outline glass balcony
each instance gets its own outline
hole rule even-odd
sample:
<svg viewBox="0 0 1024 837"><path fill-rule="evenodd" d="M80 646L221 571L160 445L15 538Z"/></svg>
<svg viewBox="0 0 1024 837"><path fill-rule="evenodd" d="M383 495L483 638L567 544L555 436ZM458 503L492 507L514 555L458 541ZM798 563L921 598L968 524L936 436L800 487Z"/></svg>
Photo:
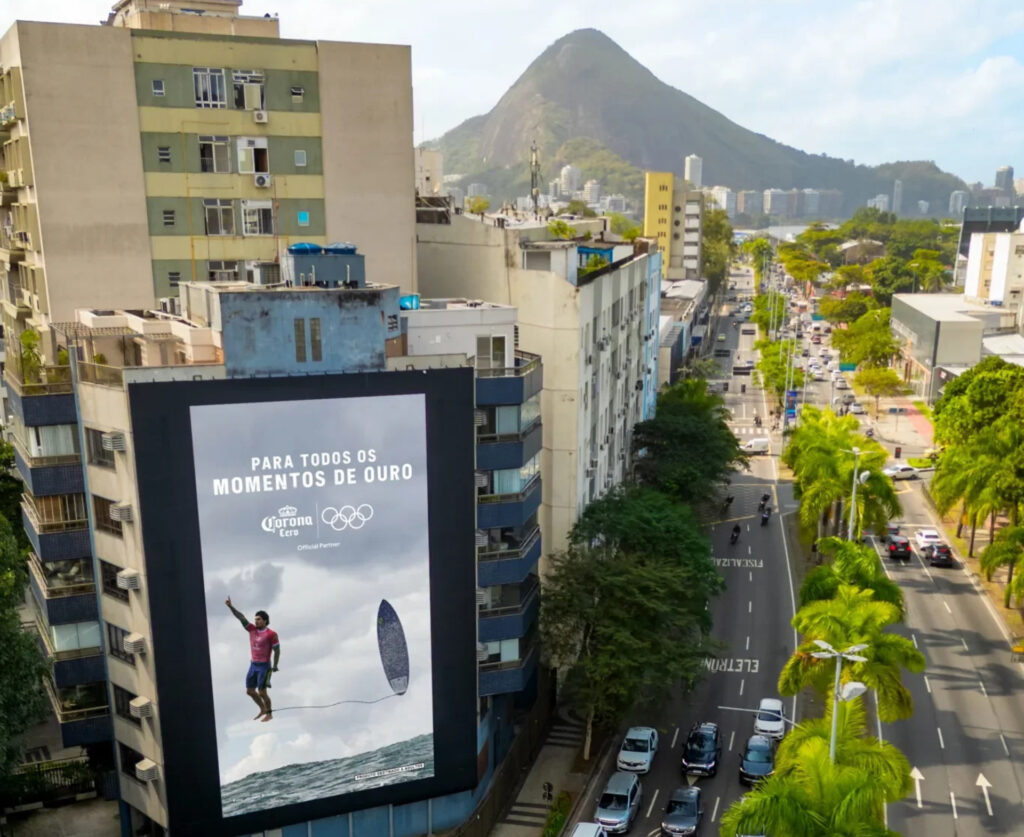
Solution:
<svg viewBox="0 0 1024 837"><path fill-rule="evenodd" d="M482 494L477 496L478 508L478 526L483 529L489 529L505 527L521 527L535 514L540 505L542 486L540 477L535 477L519 492L512 494Z"/></svg>
<svg viewBox="0 0 1024 837"><path fill-rule="evenodd" d="M75 747L112 740L112 725L107 697L106 682L100 681L62 688L54 684L49 677L44 677L44 685L55 715L61 726L62 743L64 747Z"/></svg>
<svg viewBox="0 0 1024 837"><path fill-rule="evenodd" d="M97 607L91 562L87 559L69 560L47 563L42 562L35 553L30 552L27 561L32 592L39 606L43 609L46 621L49 625L82 622L97 619Z"/></svg>
<svg viewBox="0 0 1024 837"><path fill-rule="evenodd" d="M521 404L541 390L543 380L541 359L539 355L516 350L513 366L493 369L476 369L477 406Z"/></svg>
<svg viewBox="0 0 1024 837"><path fill-rule="evenodd" d="M479 679L478 692L481 697L495 694L512 693L524 690L535 672L539 653L539 645L535 632L531 636L520 640L520 656L513 660L491 660L479 663Z"/></svg>
<svg viewBox="0 0 1024 837"><path fill-rule="evenodd" d="M496 592L498 596L488 604L481 606L479 613L479 638L481 642L491 642L526 636L535 623L539 604L540 585L537 576L532 575L519 584L501 585Z"/></svg>

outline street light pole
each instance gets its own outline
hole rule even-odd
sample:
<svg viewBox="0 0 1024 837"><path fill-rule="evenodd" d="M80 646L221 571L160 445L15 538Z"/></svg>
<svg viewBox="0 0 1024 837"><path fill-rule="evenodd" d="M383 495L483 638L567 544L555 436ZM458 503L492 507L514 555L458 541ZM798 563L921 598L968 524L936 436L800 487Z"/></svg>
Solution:
<svg viewBox="0 0 1024 837"><path fill-rule="evenodd" d="M854 541L854 527L856 511L856 503L860 449L853 446L852 451L855 457L852 490L852 496L850 506L850 512L848 532L848 540Z"/></svg>
<svg viewBox="0 0 1024 837"><path fill-rule="evenodd" d="M837 651L828 643L822 640L813 640L822 651L812 653L813 657L820 659L835 659L836 667L833 700L833 713L830 740L830 763L834 765L836 756L838 709L840 700L849 701L865 693L867 689L864 684L856 681L847 684L840 697L840 682L842 663L844 659L853 662L866 662L868 659L855 653L867 648L867 644L858 644L851 646L843 651Z"/></svg>

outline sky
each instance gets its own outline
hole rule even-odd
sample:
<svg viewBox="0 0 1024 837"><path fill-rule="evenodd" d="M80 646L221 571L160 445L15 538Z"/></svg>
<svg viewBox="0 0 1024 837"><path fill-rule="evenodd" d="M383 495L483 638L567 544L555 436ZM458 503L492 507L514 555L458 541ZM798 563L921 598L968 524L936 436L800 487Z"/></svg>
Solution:
<svg viewBox="0 0 1024 837"><path fill-rule="evenodd" d="M278 5L272 0L245 0L244 14L280 13L283 37L410 44L412 48L416 142L436 137L468 118L488 111L538 54L560 37L578 28L599 28L664 81L688 93L743 126L803 150L873 164L896 160L927 159L970 182L992 183L997 167L1015 164L1024 173L1024 159L1013 159L1024 146L1024 2L1012 0L655 0L596 4L593 0L518 0L502 3L431 0L296 0ZM15 18L90 23L106 17L109 3L92 0L5 0L0 6L0 29Z"/></svg>

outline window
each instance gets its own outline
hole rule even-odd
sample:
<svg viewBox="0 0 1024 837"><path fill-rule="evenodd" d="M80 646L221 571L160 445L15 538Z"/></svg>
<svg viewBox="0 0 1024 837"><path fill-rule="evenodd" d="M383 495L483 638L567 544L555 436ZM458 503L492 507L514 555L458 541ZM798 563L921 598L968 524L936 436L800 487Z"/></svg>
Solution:
<svg viewBox="0 0 1024 837"><path fill-rule="evenodd" d="M295 318L293 324L295 344L295 352L296 362L305 363L307 358L306 353L305 322L303 318Z"/></svg>
<svg viewBox="0 0 1024 837"><path fill-rule="evenodd" d="M668 191L668 187L666 184L663 184L659 185L659 191Z"/></svg>
<svg viewBox="0 0 1024 837"><path fill-rule="evenodd" d="M115 468L115 459L114 452L104 449L102 445L103 432L86 426L85 433L87 452L87 460L89 464L96 465L102 467L111 468Z"/></svg>
<svg viewBox="0 0 1024 837"><path fill-rule="evenodd" d="M243 235L274 235L273 211L271 201L242 201Z"/></svg>
<svg viewBox="0 0 1024 837"><path fill-rule="evenodd" d="M127 590L120 588L117 584L117 574L121 568L106 561L99 560L101 572L101 584L102 592L115 598L123 602L129 602L129 595Z"/></svg>
<svg viewBox="0 0 1024 837"><path fill-rule="evenodd" d="M293 103L302 103L304 99L304 87L300 86L293 86L290 88L291 98Z"/></svg>
<svg viewBox="0 0 1024 837"><path fill-rule="evenodd" d="M232 201L225 199L205 199L203 202L207 235L235 235L235 230Z"/></svg>
<svg viewBox="0 0 1024 837"><path fill-rule="evenodd" d="M311 358L312 362L318 362L322 361L321 324L320 318L310 318L310 336Z"/></svg>
<svg viewBox="0 0 1024 837"><path fill-rule="evenodd" d="M298 226L303 227L308 227L310 223L310 213L307 211L299 211L297 214L297 222Z"/></svg>
<svg viewBox="0 0 1024 837"><path fill-rule="evenodd" d="M307 152L303 149L296 149L294 152L294 165L297 167L307 167Z"/></svg>
<svg viewBox="0 0 1024 837"><path fill-rule="evenodd" d="M122 742L118 741L118 751L120 767L122 773L138 781L135 770L135 766L145 758L142 754Z"/></svg>
<svg viewBox="0 0 1024 837"><path fill-rule="evenodd" d="M84 494L79 493L73 494L36 496L26 493L23 498L26 505L40 526L48 531L52 531L51 525L58 526L62 529L68 528L68 524L83 524L87 519Z"/></svg>
<svg viewBox="0 0 1024 837"><path fill-rule="evenodd" d="M112 519L110 515L111 506L113 506L114 502L106 498L101 497L97 495L92 495L94 524L96 529L110 533L119 537L122 535L122 525L121 521Z"/></svg>
<svg viewBox="0 0 1024 837"><path fill-rule="evenodd" d="M176 214L174 209L166 209L162 211L162 219L164 227L171 227L175 226L176 220L175 216Z"/></svg>
<svg viewBox="0 0 1024 837"><path fill-rule="evenodd" d="M269 173L268 138L238 137L237 141L238 173Z"/></svg>
<svg viewBox="0 0 1024 837"><path fill-rule="evenodd" d="M230 172L229 140L227 136L199 136L200 170L205 173L225 173Z"/></svg>
<svg viewBox="0 0 1024 837"><path fill-rule="evenodd" d="M224 108L227 104L224 69L215 68L195 67L193 71L195 98L195 106L201 108Z"/></svg>
<svg viewBox="0 0 1024 837"><path fill-rule="evenodd" d="M112 688L114 700L114 710L117 716L138 726L141 726L141 719L134 717L131 713L131 701L136 699L137 695L112 683Z"/></svg>
<svg viewBox="0 0 1024 837"><path fill-rule="evenodd" d="M171 163L171 150L169 146L159 146L157 149L157 157L159 163Z"/></svg>
<svg viewBox="0 0 1024 837"><path fill-rule="evenodd" d="M178 287L180 283L181 279L181 275L180 271L168 271L168 282L171 287Z"/></svg>
<svg viewBox="0 0 1024 837"><path fill-rule="evenodd" d="M100 646L100 627L97 621L84 622L50 626L50 635L55 653L59 653L73 651L98 650Z"/></svg>
<svg viewBox="0 0 1024 837"><path fill-rule="evenodd" d="M243 70L235 70L232 74L234 99L234 107L238 109L253 110L260 110L264 108L264 75L261 71Z"/></svg>
<svg viewBox="0 0 1024 837"><path fill-rule="evenodd" d="M151 83L152 96L164 97L165 93L164 81L160 79L153 79Z"/></svg>
<svg viewBox="0 0 1024 837"><path fill-rule="evenodd" d="M124 651L124 640L129 634L129 632L108 622L106 623L107 635L107 641L108 651L110 655L131 665L135 666L135 654Z"/></svg>
<svg viewBox="0 0 1024 837"><path fill-rule="evenodd" d="M238 271L238 261L223 261L211 260L208 265L208 281L214 282L233 281L237 279Z"/></svg>
<svg viewBox="0 0 1024 837"><path fill-rule="evenodd" d="M477 337L477 344L476 367L480 369L503 369L506 365L506 338L501 335L482 335Z"/></svg>

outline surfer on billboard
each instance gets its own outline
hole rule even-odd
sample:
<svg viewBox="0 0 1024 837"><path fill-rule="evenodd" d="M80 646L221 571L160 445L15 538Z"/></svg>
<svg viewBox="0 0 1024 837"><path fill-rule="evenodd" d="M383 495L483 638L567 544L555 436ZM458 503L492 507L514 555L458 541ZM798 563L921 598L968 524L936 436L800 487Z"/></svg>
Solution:
<svg viewBox="0 0 1024 837"><path fill-rule="evenodd" d="M260 610L255 613L254 622L250 623L244 615L233 606L229 595L225 602L227 606L249 634L251 654L251 661L245 680L246 692L261 710L254 719L268 722L272 720L272 705L268 691L272 673L277 671L280 655L280 643L277 633L269 628L269 616L266 611ZM271 664L271 654L274 660Z"/></svg>

